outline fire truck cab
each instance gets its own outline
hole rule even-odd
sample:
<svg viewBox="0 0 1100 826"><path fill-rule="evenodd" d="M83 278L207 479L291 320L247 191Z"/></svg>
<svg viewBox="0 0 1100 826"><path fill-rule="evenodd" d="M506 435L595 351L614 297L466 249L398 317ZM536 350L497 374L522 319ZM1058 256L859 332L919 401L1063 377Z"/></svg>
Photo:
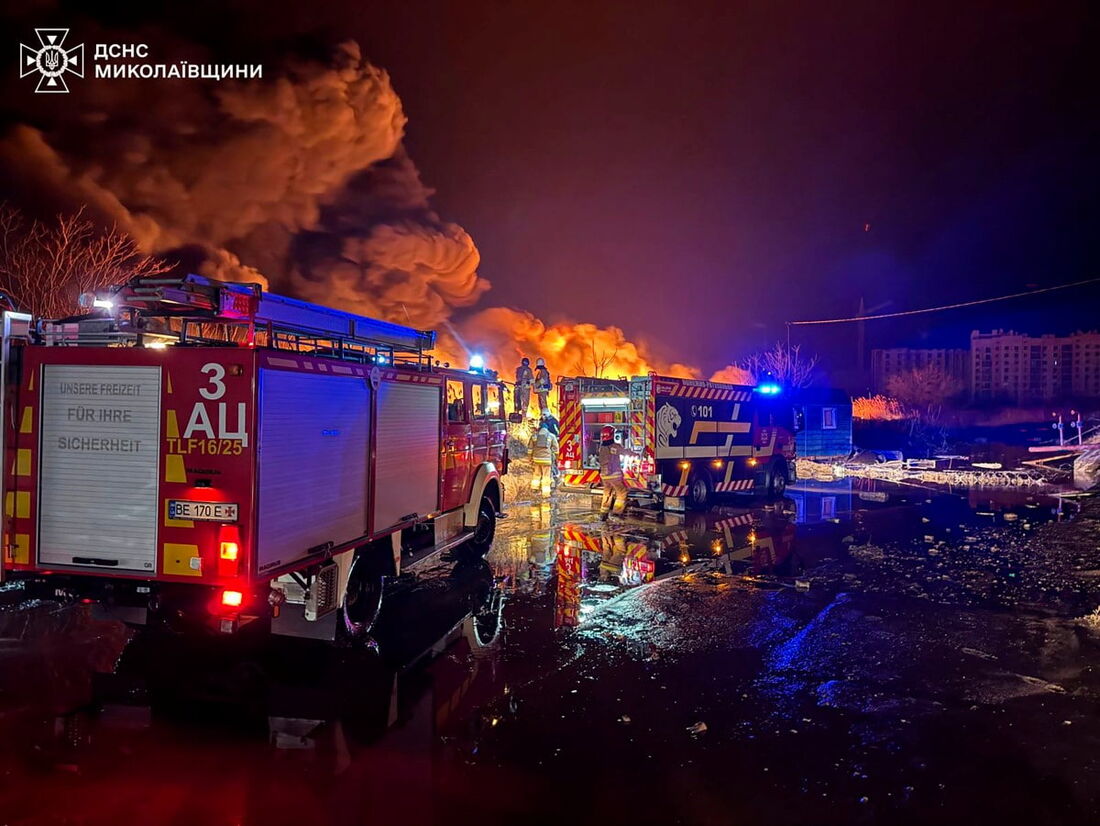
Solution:
<svg viewBox="0 0 1100 826"><path fill-rule="evenodd" d="M5 323L2 395L4 523L1 572L36 594L89 601L106 614L133 622L198 620L226 633L258 620L276 634L351 641L364 638L380 608L385 578L437 551L481 557L489 548L502 507L501 475L508 469L502 386L493 372L447 369L431 358L434 334L266 293L257 285L232 284L194 276L139 279L88 297L92 313L59 321Z"/></svg>
<svg viewBox="0 0 1100 826"><path fill-rule="evenodd" d="M598 463L599 433L605 427L613 427L616 440L632 454L624 464L624 483L636 496L651 497L667 509L705 509L717 493L754 493L779 498L794 477L795 437L799 417L779 386L768 382L752 387L651 375L643 377L612 379L582 377L559 379L560 446L559 463L565 485L571 489L593 489L600 486Z"/></svg>

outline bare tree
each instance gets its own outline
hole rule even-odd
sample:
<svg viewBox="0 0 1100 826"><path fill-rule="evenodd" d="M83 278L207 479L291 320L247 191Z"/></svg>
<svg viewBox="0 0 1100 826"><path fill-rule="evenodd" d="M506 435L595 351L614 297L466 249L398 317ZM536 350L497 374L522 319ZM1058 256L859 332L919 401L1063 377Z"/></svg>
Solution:
<svg viewBox="0 0 1100 826"><path fill-rule="evenodd" d="M602 378L607 369L613 364L618 356L620 348L617 345L614 350L609 353L605 351L602 355L598 353L594 343L592 346L593 376L597 378Z"/></svg>
<svg viewBox="0 0 1100 826"><path fill-rule="evenodd" d="M949 375L939 368L930 365L923 367L919 367L890 376L887 381L887 392L902 404L913 417L927 424L933 424L939 422L942 416L944 404L962 391L962 384L958 379Z"/></svg>
<svg viewBox="0 0 1100 826"><path fill-rule="evenodd" d="M171 269L165 261L141 253L132 239L114 228L103 230L84 216L83 209L71 215L58 215L56 222L28 221L19 210L7 204L0 204L0 290L6 294L15 308L48 318L62 317L77 312L79 295L112 284L122 283L134 277L155 275Z"/></svg>
<svg viewBox="0 0 1100 826"><path fill-rule="evenodd" d="M750 374L754 383L766 377L770 377L789 387L800 388L809 385L813 379L818 359L817 355L803 357L800 351L801 345L786 345L778 341L773 348L751 354L741 362L740 366Z"/></svg>

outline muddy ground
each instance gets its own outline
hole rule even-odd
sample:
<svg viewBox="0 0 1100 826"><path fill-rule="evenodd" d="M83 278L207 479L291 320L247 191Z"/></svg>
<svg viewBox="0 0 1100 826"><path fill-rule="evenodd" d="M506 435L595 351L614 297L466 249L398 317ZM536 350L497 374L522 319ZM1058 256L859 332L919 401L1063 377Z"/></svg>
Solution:
<svg viewBox="0 0 1100 826"><path fill-rule="evenodd" d="M92 621L81 608L22 603L16 590L0 593L0 823L220 824L433 822L846 823L1091 823L1100 816L1100 509L1096 500L984 491L945 492L848 481L804 484L779 504L729 499L705 514L655 516L638 512L617 526L599 523L585 495L513 503L485 565L458 565L436 560L390 584L372 651L346 651L260 638L180 640Z"/></svg>

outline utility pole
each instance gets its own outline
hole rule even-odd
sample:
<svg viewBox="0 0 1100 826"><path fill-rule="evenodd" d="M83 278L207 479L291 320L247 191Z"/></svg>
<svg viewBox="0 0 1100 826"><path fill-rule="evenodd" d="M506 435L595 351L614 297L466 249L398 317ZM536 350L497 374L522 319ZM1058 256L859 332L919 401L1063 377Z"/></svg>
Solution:
<svg viewBox="0 0 1100 826"><path fill-rule="evenodd" d="M859 380L862 384L866 380L865 371L866 367L865 362L865 321L860 320L857 324L857 362L859 374ZM865 315L865 304L864 299L861 295L857 316L861 318Z"/></svg>

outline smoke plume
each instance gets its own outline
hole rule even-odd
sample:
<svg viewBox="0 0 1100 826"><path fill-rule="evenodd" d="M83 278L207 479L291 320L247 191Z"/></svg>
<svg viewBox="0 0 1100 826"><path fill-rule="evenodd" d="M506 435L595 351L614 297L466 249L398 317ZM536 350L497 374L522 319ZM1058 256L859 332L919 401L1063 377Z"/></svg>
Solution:
<svg viewBox="0 0 1100 826"><path fill-rule="evenodd" d="M365 62L355 42L339 45L327 62L296 61L264 80L204 86L194 81L168 81L152 101L135 97L141 86L88 85L85 111L54 115L54 123L13 126L0 140L0 165L16 188L62 208L85 207L101 221L130 235L143 252L161 254L188 270L232 280L264 282L271 290L425 329L440 328L440 356L461 364L471 350L484 352L490 364L509 376L521 357L545 358L554 376L576 374L623 376L656 372L696 377L696 369L656 359L643 344L630 342L620 328L568 323L546 324L528 312L494 306L457 321L454 312L473 306L490 286L478 273L480 255L469 233L432 211L431 194L402 146L407 118L387 73Z"/></svg>
<svg viewBox="0 0 1100 826"><path fill-rule="evenodd" d="M429 193L400 147L407 119L387 73L364 61L355 42L338 46L327 64L302 61L291 64L272 81L221 84L208 95L194 95L194 82L176 82L189 105L156 104L141 118L139 103L119 95L100 101L107 110L59 124L52 134L23 124L13 128L0 143L0 161L37 191L51 193L58 202L86 205L103 221L129 234L143 250L181 260L181 265L217 277L266 283L269 287L426 328L442 322L456 308L474 303L489 285L477 276L478 254L469 236L458 226L440 221L429 207Z"/></svg>

